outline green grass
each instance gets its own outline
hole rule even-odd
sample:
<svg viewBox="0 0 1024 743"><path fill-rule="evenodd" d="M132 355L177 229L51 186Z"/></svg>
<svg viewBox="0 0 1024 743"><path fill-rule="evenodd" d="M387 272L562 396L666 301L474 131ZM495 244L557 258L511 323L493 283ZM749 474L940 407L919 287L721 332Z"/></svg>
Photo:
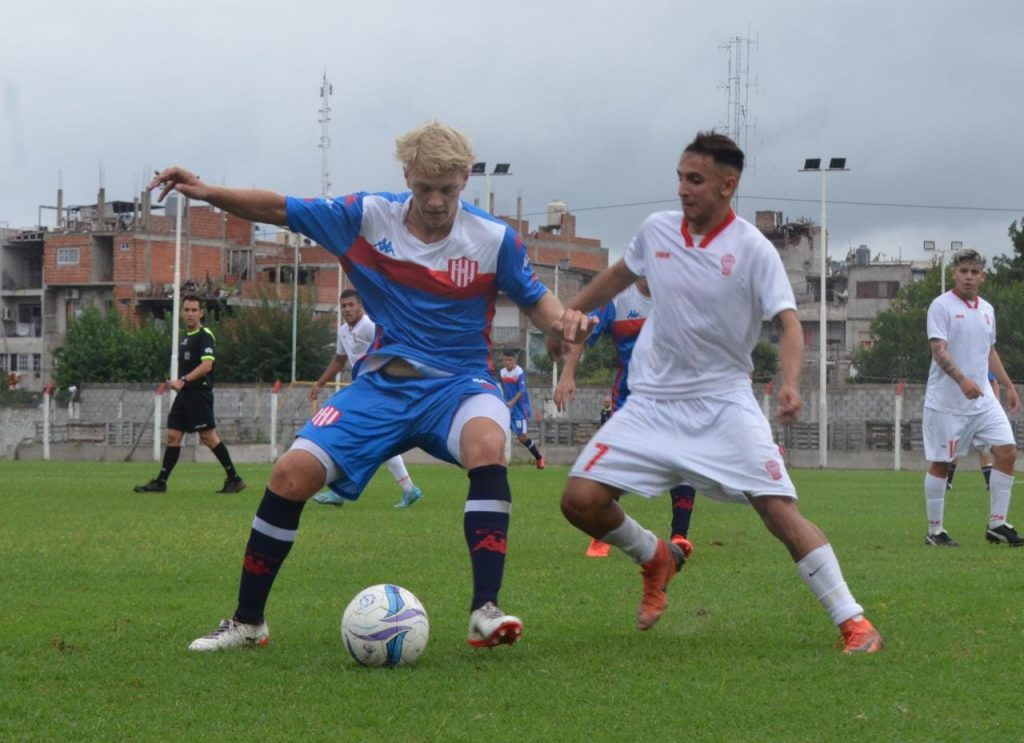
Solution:
<svg viewBox="0 0 1024 743"><path fill-rule="evenodd" d="M359 502L340 509L311 504L267 608L273 641L262 650L195 655L185 648L233 609L244 542L269 468L243 467L250 489L238 496L213 495L223 478L216 465L182 464L167 495L134 495L130 487L153 476L153 464L0 462L0 740L377 741L783 740L787 741L1019 739L1019 684L1012 670L1024 638L1021 613L1024 553L988 545L982 540L988 499L977 473L962 472L947 502L947 529L964 545L958 550L927 549L921 473L796 471L802 510L828 533L855 595L886 638L886 650L874 656L844 657L831 648L836 631L797 575L783 548L767 534L751 509L698 499L693 525L694 557L670 588L671 607L656 628L644 634L632 628L640 584L636 568L619 554L603 561L583 558L587 539L564 522L557 505L567 470L513 467L514 514L502 606L525 619L524 639L515 647L473 651L465 642L470 579L461 523L466 474L453 467L411 467L426 497L410 510L394 510L399 494L384 469ZM362 586L396 582L417 593L431 617L431 640L418 665L391 670L357 668L340 645L337 622L346 603ZM627 497L623 505L644 524L664 533L668 526L669 500Z"/></svg>

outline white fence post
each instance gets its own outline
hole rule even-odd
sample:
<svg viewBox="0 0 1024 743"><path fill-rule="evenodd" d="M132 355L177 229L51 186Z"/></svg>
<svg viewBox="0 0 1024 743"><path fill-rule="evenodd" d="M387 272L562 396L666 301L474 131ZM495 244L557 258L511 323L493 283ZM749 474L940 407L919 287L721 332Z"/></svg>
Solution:
<svg viewBox="0 0 1024 743"><path fill-rule="evenodd" d="M769 381L765 387L762 402L762 410L765 417L770 423L771 419L770 413L771 405L771 397L773 389L773 382Z"/></svg>
<svg viewBox="0 0 1024 743"><path fill-rule="evenodd" d="M162 399L167 387L166 383L161 383L157 388L154 399L153 424L153 458L155 462L161 462L161 437L162 415Z"/></svg>
<svg viewBox="0 0 1024 743"><path fill-rule="evenodd" d="M279 380L273 385L270 398L270 434L269 438L270 442L270 462L276 461L277 455L277 429L278 397L281 387L281 382Z"/></svg>
<svg viewBox="0 0 1024 743"><path fill-rule="evenodd" d="M54 391L54 385L52 381L46 384L43 391L43 460L50 460L50 451L51 429L50 421L51 413L51 397Z"/></svg>
<svg viewBox="0 0 1024 743"><path fill-rule="evenodd" d="M902 419L902 405L903 399L902 394L905 387L905 382L901 381L896 385L894 411L894 471L901 471L902 431L901 421Z"/></svg>

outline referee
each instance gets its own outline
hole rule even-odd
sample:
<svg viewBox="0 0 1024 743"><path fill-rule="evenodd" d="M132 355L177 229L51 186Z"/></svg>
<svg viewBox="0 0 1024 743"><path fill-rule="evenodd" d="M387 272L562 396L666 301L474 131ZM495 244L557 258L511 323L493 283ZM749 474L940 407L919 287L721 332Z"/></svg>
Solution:
<svg viewBox="0 0 1024 743"><path fill-rule="evenodd" d="M182 439L185 432L198 432L201 442L210 449L224 468L226 479L220 493L239 493L247 486L235 470L228 450L217 434L215 421L213 388L215 352L215 337L211 330L202 324L204 313L201 297L191 292L182 297L181 314L187 331L179 346L179 360L181 376L169 383L171 388L178 392L168 416L167 442L160 471L157 478L134 488L134 492L166 492L168 479L179 458Z"/></svg>

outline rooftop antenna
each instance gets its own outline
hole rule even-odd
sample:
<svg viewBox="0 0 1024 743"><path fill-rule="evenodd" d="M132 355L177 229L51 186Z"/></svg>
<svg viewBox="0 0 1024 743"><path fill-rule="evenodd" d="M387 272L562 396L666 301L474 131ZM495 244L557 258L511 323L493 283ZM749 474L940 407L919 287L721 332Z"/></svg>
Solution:
<svg viewBox="0 0 1024 743"><path fill-rule="evenodd" d="M751 127L756 128L756 124L751 124L749 103L750 89L756 87L756 82L750 83L750 64L751 48L757 48L758 38L750 38L749 24L746 37L733 37L719 45L719 49L726 50L728 57L728 75L726 81L717 87L727 91L727 106L724 127L728 136L744 151L748 165L753 164L748 149L749 134ZM739 193L738 188L734 200L734 210L739 211Z"/></svg>
<svg viewBox="0 0 1024 743"><path fill-rule="evenodd" d="M333 85L328 81L325 70L323 75L320 93L322 101L322 107L319 111L320 116L321 134L319 146L322 152L321 195L325 198L329 198L331 189L328 162L328 152L331 142L329 135L330 113L330 97L333 93Z"/></svg>

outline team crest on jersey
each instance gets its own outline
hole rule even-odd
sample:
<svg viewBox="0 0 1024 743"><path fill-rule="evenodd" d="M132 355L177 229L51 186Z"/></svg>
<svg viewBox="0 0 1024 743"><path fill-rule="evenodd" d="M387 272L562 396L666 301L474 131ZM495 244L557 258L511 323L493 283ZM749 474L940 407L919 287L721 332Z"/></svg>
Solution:
<svg viewBox="0 0 1024 743"><path fill-rule="evenodd" d="M782 479L782 472L779 463L774 460L769 460L765 462L765 467L769 474L773 480L778 480Z"/></svg>
<svg viewBox="0 0 1024 743"><path fill-rule="evenodd" d="M387 238L383 238L375 244L375 248L381 253L390 256L395 256L395 250L393 246Z"/></svg>
<svg viewBox="0 0 1024 743"><path fill-rule="evenodd" d="M736 261L735 255L729 254L724 254L721 259L721 271L723 276L730 276Z"/></svg>
<svg viewBox="0 0 1024 743"><path fill-rule="evenodd" d="M336 421L341 417L342 413L331 405L327 405L319 410L310 421L314 426L319 427L330 425Z"/></svg>
<svg viewBox="0 0 1024 743"><path fill-rule="evenodd" d="M449 276L457 288L464 288L470 285L477 276L479 265L478 261L471 260L465 257L453 259L449 259L448 264Z"/></svg>

